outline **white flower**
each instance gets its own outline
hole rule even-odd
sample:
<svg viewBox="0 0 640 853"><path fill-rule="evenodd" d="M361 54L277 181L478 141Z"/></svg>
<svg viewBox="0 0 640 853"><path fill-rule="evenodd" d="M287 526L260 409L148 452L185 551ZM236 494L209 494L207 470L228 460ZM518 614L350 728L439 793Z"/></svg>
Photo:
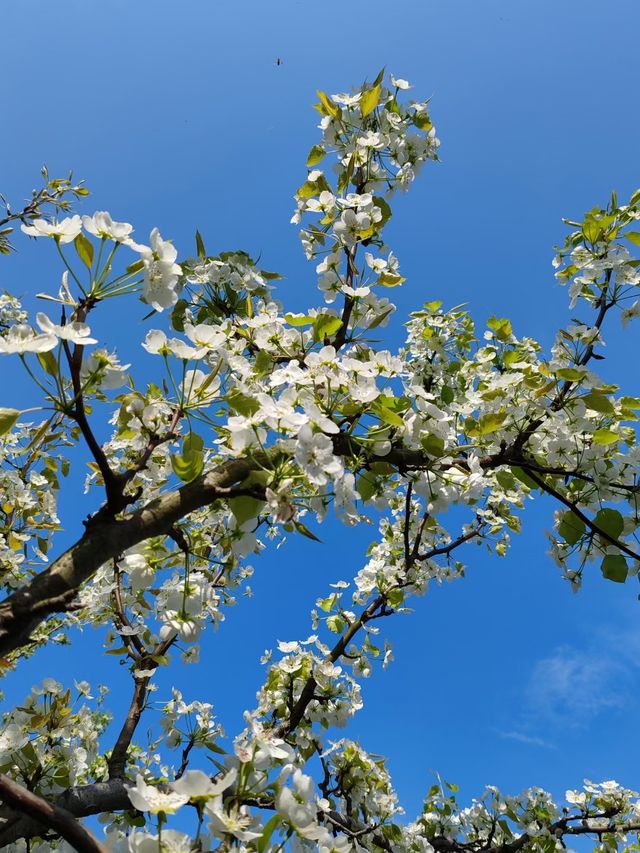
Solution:
<svg viewBox="0 0 640 853"><path fill-rule="evenodd" d="M91 329L87 324L79 322L73 322L63 325L54 324L44 313L40 312L36 316L36 322L45 335L54 335L58 338L69 341L76 344L83 345L98 343L96 339L89 337Z"/></svg>
<svg viewBox="0 0 640 853"><path fill-rule="evenodd" d="M28 737L21 727L14 723L9 723L0 734L0 759L5 763L9 756L16 752L26 745L28 741Z"/></svg>
<svg viewBox="0 0 640 853"><path fill-rule="evenodd" d="M317 808L315 801L313 780L296 768L292 776L293 788L283 787L276 798L276 808L295 828L303 830L311 824L315 824Z"/></svg>
<svg viewBox="0 0 640 853"><path fill-rule="evenodd" d="M391 84L396 88L403 90L406 90L412 87L410 83L404 79L400 78L396 78L391 73L390 78Z"/></svg>
<svg viewBox="0 0 640 853"><path fill-rule="evenodd" d="M140 811L156 814L162 812L166 814L173 813L188 801L190 797L175 791L164 793L156 787L145 783L141 775L136 776L136 786L127 788L128 797L133 806Z"/></svg>
<svg viewBox="0 0 640 853"><path fill-rule="evenodd" d="M128 838L128 852L133 853L178 853L192 853L194 848L191 836L185 834L172 829L164 828L160 839L158 835L153 835L135 830Z"/></svg>
<svg viewBox="0 0 640 853"><path fill-rule="evenodd" d="M25 324L18 324L11 327L5 337L0 336L0 354L7 354L33 352L46 352L51 350L56 347L58 340L56 336L51 334L38 334L29 326Z"/></svg>
<svg viewBox="0 0 640 853"><path fill-rule="evenodd" d="M331 439L322 433L313 433L309 425L305 425L300 430L297 444L294 454L296 460L307 477L309 481L317 485L325 485L330 477L336 477L342 475L343 465L341 460L333 454L333 447Z"/></svg>
<svg viewBox="0 0 640 853"><path fill-rule="evenodd" d="M237 770L234 767L214 782L204 772L197 770L188 771L180 778L172 783L173 790L187 797L190 802L204 801L219 795L233 784L237 776Z"/></svg>
<svg viewBox="0 0 640 853"><path fill-rule="evenodd" d="M118 242L125 243L128 241L133 230L133 226L128 223L122 222L114 222L108 212L104 211L96 211L91 217L86 215L82 216L82 223L85 230L99 238L112 239Z"/></svg>
<svg viewBox="0 0 640 853"><path fill-rule="evenodd" d="M222 797L216 797L205 805L205 812L211 817L210 829L218 838L227 835L231 835L241 841L250 841L262 836L262 828L257 818L251 815L245 807L234 809L229 813L223 811Z"/></svg>
<svg viewBox="0 0 640 853"><path fill-rule="evenodd" d="M73 241L82 229L81 219L79 215L74 215L58 222L55 220L49 222L43 219L34 219L31 225L21 225L21 230L28 235L36 237L44 236L53 237L60 243L65 244Z"/></svg>
<svg viewBox="0 0 640 853"><path fill-rule="evenodd" d="M154 228L150 234L151 248L144 246L135 246L140 252L144 267L143 299L159 312L175 304L177 300L176 284L183 269L176 263L177 251L171 242L163 240L158 229Z"/></svg>
<svg viewBox="0 0 640 853"><path fill-rule="evenodd" d="M98 386L105 390L112 390L119 387L125 383L127 378L125 372L130 365L120 365L115 355L110 354L105 350L96 350L82 363L81 378L83 383L90 382L91 386Z"/></svg>
<svg viewBox="0 0 640 853"><path fill-rule="evenodd" d="M142 345L146 351L152 354L163 354L169 351L166 333L160 330L150 330L147 334L144 342Z"/></svg>

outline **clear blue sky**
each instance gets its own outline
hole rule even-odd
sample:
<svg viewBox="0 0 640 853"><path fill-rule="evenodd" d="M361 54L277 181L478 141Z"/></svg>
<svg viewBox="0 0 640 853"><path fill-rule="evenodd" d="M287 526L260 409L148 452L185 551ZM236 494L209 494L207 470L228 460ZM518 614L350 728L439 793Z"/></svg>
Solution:
<svg viewBox="0 0 640 853"><path fill-rule="evenodd" d="M640 10L636 0L603 3L592 0L414 0L308 3L297 0L112 1L4 2L0 35L4 67L0 99L3 130L0 190L17 204L37 182L43 161L54 175L72 169L93 191L82 212L104 209L134 224L140 240L156 225L187 254L198 226L212 251L243 248L286 275L278 294L291 311L316 302L313 268L304 261L290 217L293 193L304 177L306 153L317 138L314 90L343 91L383 67L414 82L417 97L433 96L432 111L442 142L442 165L427 167L408 195L397 199L387 237L407 276L390 342L400 342L402 317L429 298L451 305L467 302L479 321L494 313L512 318L516 332L550 342L556 326L568 322L565 293L553 284L551 247L565 236L560 217L579 215L617 189L622 199L640 184L637 44ZM364 685L365 708L347 732L373 751L385 754L409 816L418 809L432 769L459 783L468 798L490 782L514 793L532 783L560 792L587 777L638 785L635 749L640 714L640 616L637 581L620 587L592 577L575 597L545 556L549 505L530 515L506 560L496 561L471 548L469 577L418 601L412 617L396 617L380 627L394 639L396 663ZM165 696L171 680L189 697L212 700L230 734L242 728L241 710L252 705L262 670L256 662L266 646L308 634L308 610L331 581L355 574L373 531L348 531L326 524L323 545L297 540L256 560L255 596L227 613L227 622L206 642L200 666L162 679ZM48 245L20 243L20 254L0 262L0 287L22 294L56 286L60 273ZM71 649L40 654L7 682L8 695L20 697L33 682L48 674L69 682L99 644L91 632ZM635 345L614 326L602 371L638 394L638 379L624 361ZM119 345L125 362L138 355L134 312L125 338L121 318L107 317L99 333ZM0 376L4 406L23 404L23 379L3 360ZM99 657L100 679L129 694L126 675L112 658ZM63 502L70 537L88 508L73 512L82 498L79 479Z"/></svg>

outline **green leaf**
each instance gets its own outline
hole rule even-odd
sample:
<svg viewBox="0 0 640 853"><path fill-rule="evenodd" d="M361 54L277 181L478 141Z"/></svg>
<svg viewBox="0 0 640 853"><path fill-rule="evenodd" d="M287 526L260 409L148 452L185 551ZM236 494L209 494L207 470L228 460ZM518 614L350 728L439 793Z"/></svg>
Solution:
<svg viewBox="0 0 640 853"><path fill-rule="evenodd" d="M200 475L204 467L203 440L196 433L191 433L183 439L183 444L182 453L172 454L170 458L173 471L179 479L186 483L190 482Z"/></svg>
<svg viewBox="0 0 640 853"><path fill-rule="evenodd" d="M328 97L327 94L320 90L317 90L317 94L320 101L321 112L332 117L336 117L341 114L339 106Z"/></svg>
<svg viewBox="0 0 640 853"><path fill-rule="evenodd" d="M313 323L314 318L306 315L298 315L289 313L285 315L285 319L288 324L297 327L309 325Z"/></svg>
<svg viewBox="0 0 640 853"><path fill-rule="evenodd" d="M569 510L563 514L558 530L559 535L571 546L575 545L584 535L586 528L585 522L572 511Z"/></svg>
<svg viewBox="0 0 640 853"><path fill-rule="evenodd" d="M196 230L195 234L195 238L197 254L200 259L206 259L206 252L203 240L199 230Z"/></svg>
<svg viewBox="0 0 640 853"><path fill-rule="evenodd" d="M572 382L577 382L582 380L586 375L586 371L587 370L569 367L565 367L555 371L555 375L560 379Z"/></svg>
<svg viewBox="0 0 640 853"><path fill-rule="evenodd" d="M265 350L260 350L256 358L255 365L255 372L257 376L264 376L272 372L274 362L270 354Z"/></svg>
<svg viewBox="0 0 640 853"><path fill-rule="evenodd" d="M374 476L368 472L364 472L359 478L357 482L356 488L360 495L363 501L367 501L376 494L376 481Z"/></svg>
<svg viewBox="0 0 640 853"><path fill-rule="evenodd" d="M307 167L311 167L318 164L325 157L326 153L325 148L321 145L314 145L311 150L308 156L306 163Z"/></svg>
<svg viewBox="0 0 640 853"><path fill-rule="evenodd" d="M424 450L432 456L439 457L443 455L444 451L444 440L438 436L433 434L429 434L421 438L421 444Z"/></svg>
<svg viewBox="0 0 640 853"><path fill-rule="evenodd" d="M204 445L204 441L201 436L194 432L190 432L183 440L183 453L199 453L203 451Z"/></svg>
<svg viewBox="0 0 640 853"><path fill-rule="evenodd" d="M48 374L54 377L58 375L58 366L57 359L51 350L46 352L41 352L36 354L37 359L44 371Z"/></svg>
<svg viewBox="0 0 640 853"><path fill-rule="evenodd" d="M539 488L536 482L529 476L525 470L517 466L513 466L511 470L515 478L526 486L531 490L535 490Z"/></svg>
<svg viewBox="0 0 640 853"><path fill-rule="evenodd" d="M635 410L640 409L640 398L633 397L629 396L624 396L620 399L620 403L626 408Z"/></svg>
<svg viewBox="0 0 640 853"><path fill-rule="evenodd" d="M481 416L478 423L478 433L480 436L484 436L496 431L502 426L507 414L505 410L493 413L489 413Z"/></svg>
<svg viewBox="0 0 640 853"><path fill-rule="evenodd" d="M130 274L134 274L143 270L144 268L144 263L141 259L129 265L126 269L126 272Z"/></svg>
<svg viewBox="0 0 640 853"><path fill-rule="evenodd" d="M89 271L93 264L94 250L92 242L81 232L76 237L74 240L74 244L78 255Z"/></svg>
<svg viewBox="0 0 640 853"><path fill-rule="evenodd" d="M625 232L624 236L631 242L635 245L640 245L640 232L635 231Z"/></svg>
<svg viewBox="0 0 640 853"><path fill-rule="evenodd" d="M614 582L621 583L625 583L628 573L628 567L625 558L621 555L606 555L603 560L601 566L602 573L605 578Z"/></svg>
<svg viewBox="0 0 640 853"><path fill-rule="evenodd" d="M581 398L588 408L594 411L604 414L613 414L615 411L615 407L608 397L602 394L593 391Z"/></svg>
<svg viewBox="0 0 640 853"><path fill-rule="evenodd" d="M365 117L368 115L378 106L381 92L381 82L371 88L363 92L360 102L360 107L362 116Z"/></svg>
<svg viewBox="0 0 640 853"><path fill-rule="evenodd" d="M315 341L319 342L323 341L325 337L330 337L338 331L342 326L342 322L340 318L329 314L320 314L315 318L313 325L313 336Z"/></svg>
<svg viewBox="0 0 640 853"><path fill-rule="evenodd" d="M382 212L382 217L379 223L377 223L378 230L380 230L392 216L392 209L386 200L380 196L375 196L373 199L373 204Z"/></svg>
<svg viewBox="0 0 640 853"><path fill-rule="evenodd" d="M387 602L392 608L396 609L402 605L404 601L404 592L400 589L392 589L387 595Z"/></svg>
<svg viewBox="0 0 640 853"><path fill-rule="evenodd" d="M227 394L226 398L229 405L235 412L246 417L250 417L258 411L260 407L259 401L241 392L234 390Z"/></svg>
<svg viewBox="0 0 640 853"><path fill-rule="evenodd" d="M441 398L445 404L449 404L454 401L455 395L454 390L448 386L444 386L441 390Z"/></svg>
<svg viewBox="0 0 640 853"><path fill-rule="evenodd" d="M595 431L593 435L593 442L602 446L607 446L621 440L621 436L609 429L606 428L602 428Z"/></svg>
<svg viewBox="0 0 640 853"><path fill-rule="evenodd" d="M171 323L173 328L177 331L184 332L184 322L186 311L188 307L188 302L184 299L179 299L173 308L171 314Z"/></svg>
<svg viewBox="0 0 640 853"><path fill-rule="evenodd" d="M229 507L234 515L239 526L252 519L257 517L265 502L250 496L243 496L229 499Z"/></svg>
<svg viewBox="0 0 640 853"><path fill-rule="evenodd" d="M383 272L376 281L376 284L389 288L395 287L401 284L406 280L403 276L389 272Z"/></svg>
<svg viewBox="0 0 640 853"><path fill-rule="evenodd" d="M322 540L320 539L301 522L294 519L294 526L297 531L306 537L316 542L321 542Z"/></svg>
<svg viewBox="0 0 640 853"><path fill-rule="evenodd" d="M432 128L433 124L429 117L427 113L423 112L416 112L413 117L413 124L419 129L424 131L428 133Z"/></svg>
<svg viewBox="0 0 640 853"><path fill-rule="evenodd" d="M380 401L376 401L371 408L372 412L384 423L393 427L404 427L404 421L401 416L387 406L383 405Z"/></svg>
<svg viewBox="0 0 640 853"><path fill-rule="evenodd" d="M17 421L21 413L20 411L12 408L6 408L0 407L0 435L4 435L10 431Z"/></svg>
<svg viewBox="0 0 640 853"><path fill-rule="evenodd" d="M499 341L504 342L510 340L512 333L512 327L511 323L508 319L504 318L491 317L488 321L487 324L490 329L495 332L496 337Z"/></svg>
<svg viewBox="0 0 640 853"><path fill-rule="evenodd" d="M620 512L611 508L602 508L596 515L594 519L594 524L611 538L618 540L623 530L624 524L624 520Z"/></svg>
<svg viewBox="0 0 640 853"><path fill-rule="evenodd" d="M281 815L276 814L266 823L261 836L256 840L257 853L264 853L268 846L273 833L281 821Z"/></svg>

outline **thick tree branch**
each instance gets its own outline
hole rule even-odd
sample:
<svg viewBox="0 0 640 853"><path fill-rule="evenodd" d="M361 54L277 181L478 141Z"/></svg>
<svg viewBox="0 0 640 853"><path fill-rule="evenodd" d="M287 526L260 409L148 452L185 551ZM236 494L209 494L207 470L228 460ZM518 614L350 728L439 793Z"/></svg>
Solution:
<svg viewBox="0 0 640 853"><path fill-rule="evenodd" d="M226 461L181 488L163 495L121 520L101 517L89 524L83 537L31 582L4 600L0 605L0 656L6 656L26 643L34 629L49 615L64 608L73 598L81 586L105 563L137 544L151 537L167 533L176 522L195 510L223 497L230 497L237 493L232 487L246 478L257 463L239 459Z"/></svg>
<svg viewBox="0 0 640 853"><path fill-rule="evenodd" d="M106 846L101 843L84 827L77 821L74 814L57 804L52 804L31 792L3 774L0 774L0 799L16 811L34 820L41 826L40 833L44 835L47 830L53 830L57 835L62 837L80 853L108 853ZM6 826L0 833L0 837L6 829Z"/></svg>
<svg viewBox="0 0 640 853"><path fill-rule="evenodd" d="M133 695L130 706L108 762L109 779L123 778L127 759L127 755L131 741L144 710L149 677L135 678Z"/></svg>

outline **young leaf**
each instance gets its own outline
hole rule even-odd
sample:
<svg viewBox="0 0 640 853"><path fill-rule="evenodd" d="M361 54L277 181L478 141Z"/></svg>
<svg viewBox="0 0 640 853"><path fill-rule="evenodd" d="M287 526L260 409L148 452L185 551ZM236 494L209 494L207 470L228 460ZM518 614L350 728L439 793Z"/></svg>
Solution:
<svg viewBox="0 0 640 853"><path fill-rule="evenodd" d="M89 271L93 265L94 250L92 242L82 233L79 233L74 240L74 244L78 255Z"/></svg>
<svg viewBox="0 0 640 853"><path fill-rule="evenodd" d="M0 435L4 435L10 431L17 421L21 413L20 410L9 408L0 407Z"/></svg>

